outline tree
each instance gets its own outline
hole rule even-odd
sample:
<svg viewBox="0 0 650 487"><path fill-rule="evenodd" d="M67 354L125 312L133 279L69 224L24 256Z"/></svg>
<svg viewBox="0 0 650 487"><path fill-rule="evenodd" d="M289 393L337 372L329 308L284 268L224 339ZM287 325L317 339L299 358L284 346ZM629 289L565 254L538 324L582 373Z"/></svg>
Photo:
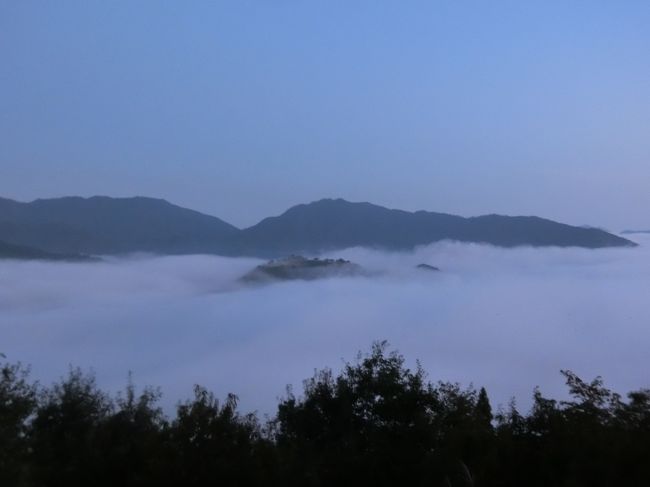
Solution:
<svg viewBox="0 0 650 487"><path fill-rule="evenodd" d="M97 388L94 376L90 374L86 375L79 369L71 369L67 378L40 393L35 415L29 430L31 451L30 466L31 481L37 485L71 486L80 485L92 485L101 477L99 465L103 462L96 440L99 427L106 420L113 408L113 403L107 395Z"/></svg>
<svg viewBox="0 0 650 487"><path fill-rule="evenodd" d="M441 384L436 389L428 382L420 365L413 372L404 366L404 358L396 352L389 352L387 342L377 342L368 355L359 355L356 363L348 363L336 378L329 369L318 372L304 383L303 397L299 398L291 393L279 404L276 425L276 438L284 464L288 466L287 480L302 485L325 485L358 483L368 485L431 484L432 480L442 481L447 471L460 465L460 458L454 456L463 450L466 437L462 433L454 440L455 433L476 420L476 394L474 390L463 391L455 384ZM484 402L481 413L486 414Z"/></svg>
<svg viewBox="0 0 650 487"><path fill-rule="evenodd" d="M95 485L113 486L118 485L129 487L154 485L164 485L167 480L162 471L165 465L163 451L163 446L168 428L168 423L158 403L161 396L160 390L145 387L138 395L130 377L124 393L119 393L114 402L112 413L98 425L94 444L102 459Z"/></svg>
<svg viewBox="0 0 650 487"><path fill-rule="evenodd" d="M267 455L271 445L262 437L257 418L252 414L242 416L237 411L237 396L229 394L222 406L214 394L201 387L195 385L193 401L188 401L178 406L177 415L170 428L168 449L169 467L169 479L176 479L175 485L201 486L217 482L223 485L263 485L269 482Z"/></svg>
<svg viewBox="0 0 650 487"><path fill-rule="evenodd" d="M0 485L22 485L26 473L25 470L29 445L27 434L27 421L32 415L36 406L37 386L28 382L29 370L20 364L12 364L4 363L0 369Z"/></svg>

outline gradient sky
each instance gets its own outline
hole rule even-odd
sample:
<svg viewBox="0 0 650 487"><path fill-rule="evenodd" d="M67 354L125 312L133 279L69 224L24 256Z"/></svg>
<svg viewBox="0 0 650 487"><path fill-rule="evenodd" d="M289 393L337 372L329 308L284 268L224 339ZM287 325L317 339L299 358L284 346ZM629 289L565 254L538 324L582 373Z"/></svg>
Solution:
<svg viewBox="0 0 650 487"><path fill-rule="evenodd" d="M216 215L242 227L297 203L328 197L342 197L412 210L423 209L469 215L489 213L534 214L576 224L602 225L613 230L650 226L650 1L638 1L358 1L237 0L208 2L0 0L0 195L21 200L68 195L153 196Z"/></svg>

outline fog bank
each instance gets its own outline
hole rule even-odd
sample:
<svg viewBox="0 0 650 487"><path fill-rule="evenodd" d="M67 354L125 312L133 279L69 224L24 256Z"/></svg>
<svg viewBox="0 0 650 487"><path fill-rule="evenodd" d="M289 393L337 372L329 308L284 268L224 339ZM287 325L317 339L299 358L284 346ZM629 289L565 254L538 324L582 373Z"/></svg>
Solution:
<svg viewBox="0 0 650 487"><path fill-rule="evenodd" d="M353 248L329 256L349 259L376 273L373 277L338 278L311 282L288 282L258 287L237 286L236 279L262 261L205 256L163 257L140 256L91 264L0 261L0 350L10 360L32 364L33 376L46 384L66 374L69 364L95 370L100 386L114 390L124 387L130 370L137 385L162 386L166 408L190 395L192 383L201 383L220 396L232 391L240 396L242 409L273 414L276 401L290 382L296 388L318 368L329 366L336 369L370 347L373 340L386 339L405 356L411 366L419 359L432 380L448 380L487 387L494 406L514 396L523 407L529 404L533 386L539 385L545 394L563 396L564 388L559 369L570 369L587 379L602 374L607 385L622 392L649 386L647 352L650 348L650 253L648 236L634 236L640 247L602 250L539 248L502 249L486 246L445 242L425 247L410 253L387 253ZM415 270L419 262L441 267L440 273Z"/></svg>

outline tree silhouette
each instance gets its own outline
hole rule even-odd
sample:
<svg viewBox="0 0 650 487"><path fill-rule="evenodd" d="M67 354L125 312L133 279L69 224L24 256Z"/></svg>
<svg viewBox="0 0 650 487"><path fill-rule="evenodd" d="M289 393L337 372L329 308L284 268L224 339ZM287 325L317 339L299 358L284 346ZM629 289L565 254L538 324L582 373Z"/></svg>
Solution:
<svg viewBox="0 0 650 487"><path fill-rule="evenodd" d="M195 386L193 398L178 405L172 418L168 418L158 405L160 391L147 387L138 392L130 379L124 391L112 397L98 388L92 375L73 368L62 380L45 388L29 381L29 369L19 364L2 364L0 370L0 484L19 487L122 486L128 487L230 485L238 486L287 485L314 486L336 485L521 486L647 486L650 475L650 389L629 392L625 398L606 388L600 377L588 382L569 371L563 371L570 397L562 402L545 396L536 387L530 412L521 414L513 401L493 414L487 391L447 382L430 383L419 363L413 370L406 367L404 358L381 341L336 374L330 369L319 370L305 382L300 396L289 391L278 405L277 414L263 425L254 414L239 414L236 395L228 394L223 402L203 387Z"/></svg>
<svg viewBox="0 0 650 487"><path fill-rule="evenodd" d="M27 456L29 449L29 439L27 435L27 421L36 406L37 394L37 389L35 385L28 382L29 369L24 367L20 364L3 364L0 370L0 485L20 485L20 479L24 478Z"/></svg>

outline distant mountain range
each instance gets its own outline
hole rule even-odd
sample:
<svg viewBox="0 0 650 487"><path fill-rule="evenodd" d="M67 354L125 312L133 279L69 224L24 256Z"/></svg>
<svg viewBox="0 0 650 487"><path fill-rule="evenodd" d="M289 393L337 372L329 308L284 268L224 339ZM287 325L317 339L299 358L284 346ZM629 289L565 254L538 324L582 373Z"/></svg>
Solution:
<svg viewBox="0 0 650 487"><path fill-rule="evenodd" d="M650 230L624 230L626 231L620 232L623 234L650 234Z"/></svg>
<svg viewBox="0 0 650 487"><path fill-rule="evenodd" d="M73 262L85 262L98 260L98 259L88 256L80 254L73 254L53 253L25 246L10 244L0 241L0 258L7 259L34 260L68 261Z"/></svg>
<svg viewBox="0 0 650 487"><path fill-rule="evenodd" d="M26 203L0 198L0 239L6 247L0 247L0 256L12 253L10 246L19 246L54 255L117 254L144 252L163 254L183 254L204 253L237 256L276 257L294 253L313 254L356 246L390 250L407 250L418 246L442 240L483 243L506 247L527 245L594 248L637 245L628 240L599 229L571 226L536 217L489 215L469 218L425 211L410 212L390 209L368 203L354 203L339 199L326 199L292 207L281 215L267 218L252 227L240 229L218 218L180 207L163 200L143 197L119 198L97 196L89 198L73 197L41 199Z"/></svg>
<svg viewBox="0 0 650 487"><path fill-rule="evenodd" d="M222 244L235 236L240 230L219 219L173 205L163 200L142 197L126 198L94 197L89 198L66 197L54 199L39 199L27 204L0 198L0 240L17 245L24 245L55 253L90 254L119 254L139 251L165 254L218 253Z"/></svg>

